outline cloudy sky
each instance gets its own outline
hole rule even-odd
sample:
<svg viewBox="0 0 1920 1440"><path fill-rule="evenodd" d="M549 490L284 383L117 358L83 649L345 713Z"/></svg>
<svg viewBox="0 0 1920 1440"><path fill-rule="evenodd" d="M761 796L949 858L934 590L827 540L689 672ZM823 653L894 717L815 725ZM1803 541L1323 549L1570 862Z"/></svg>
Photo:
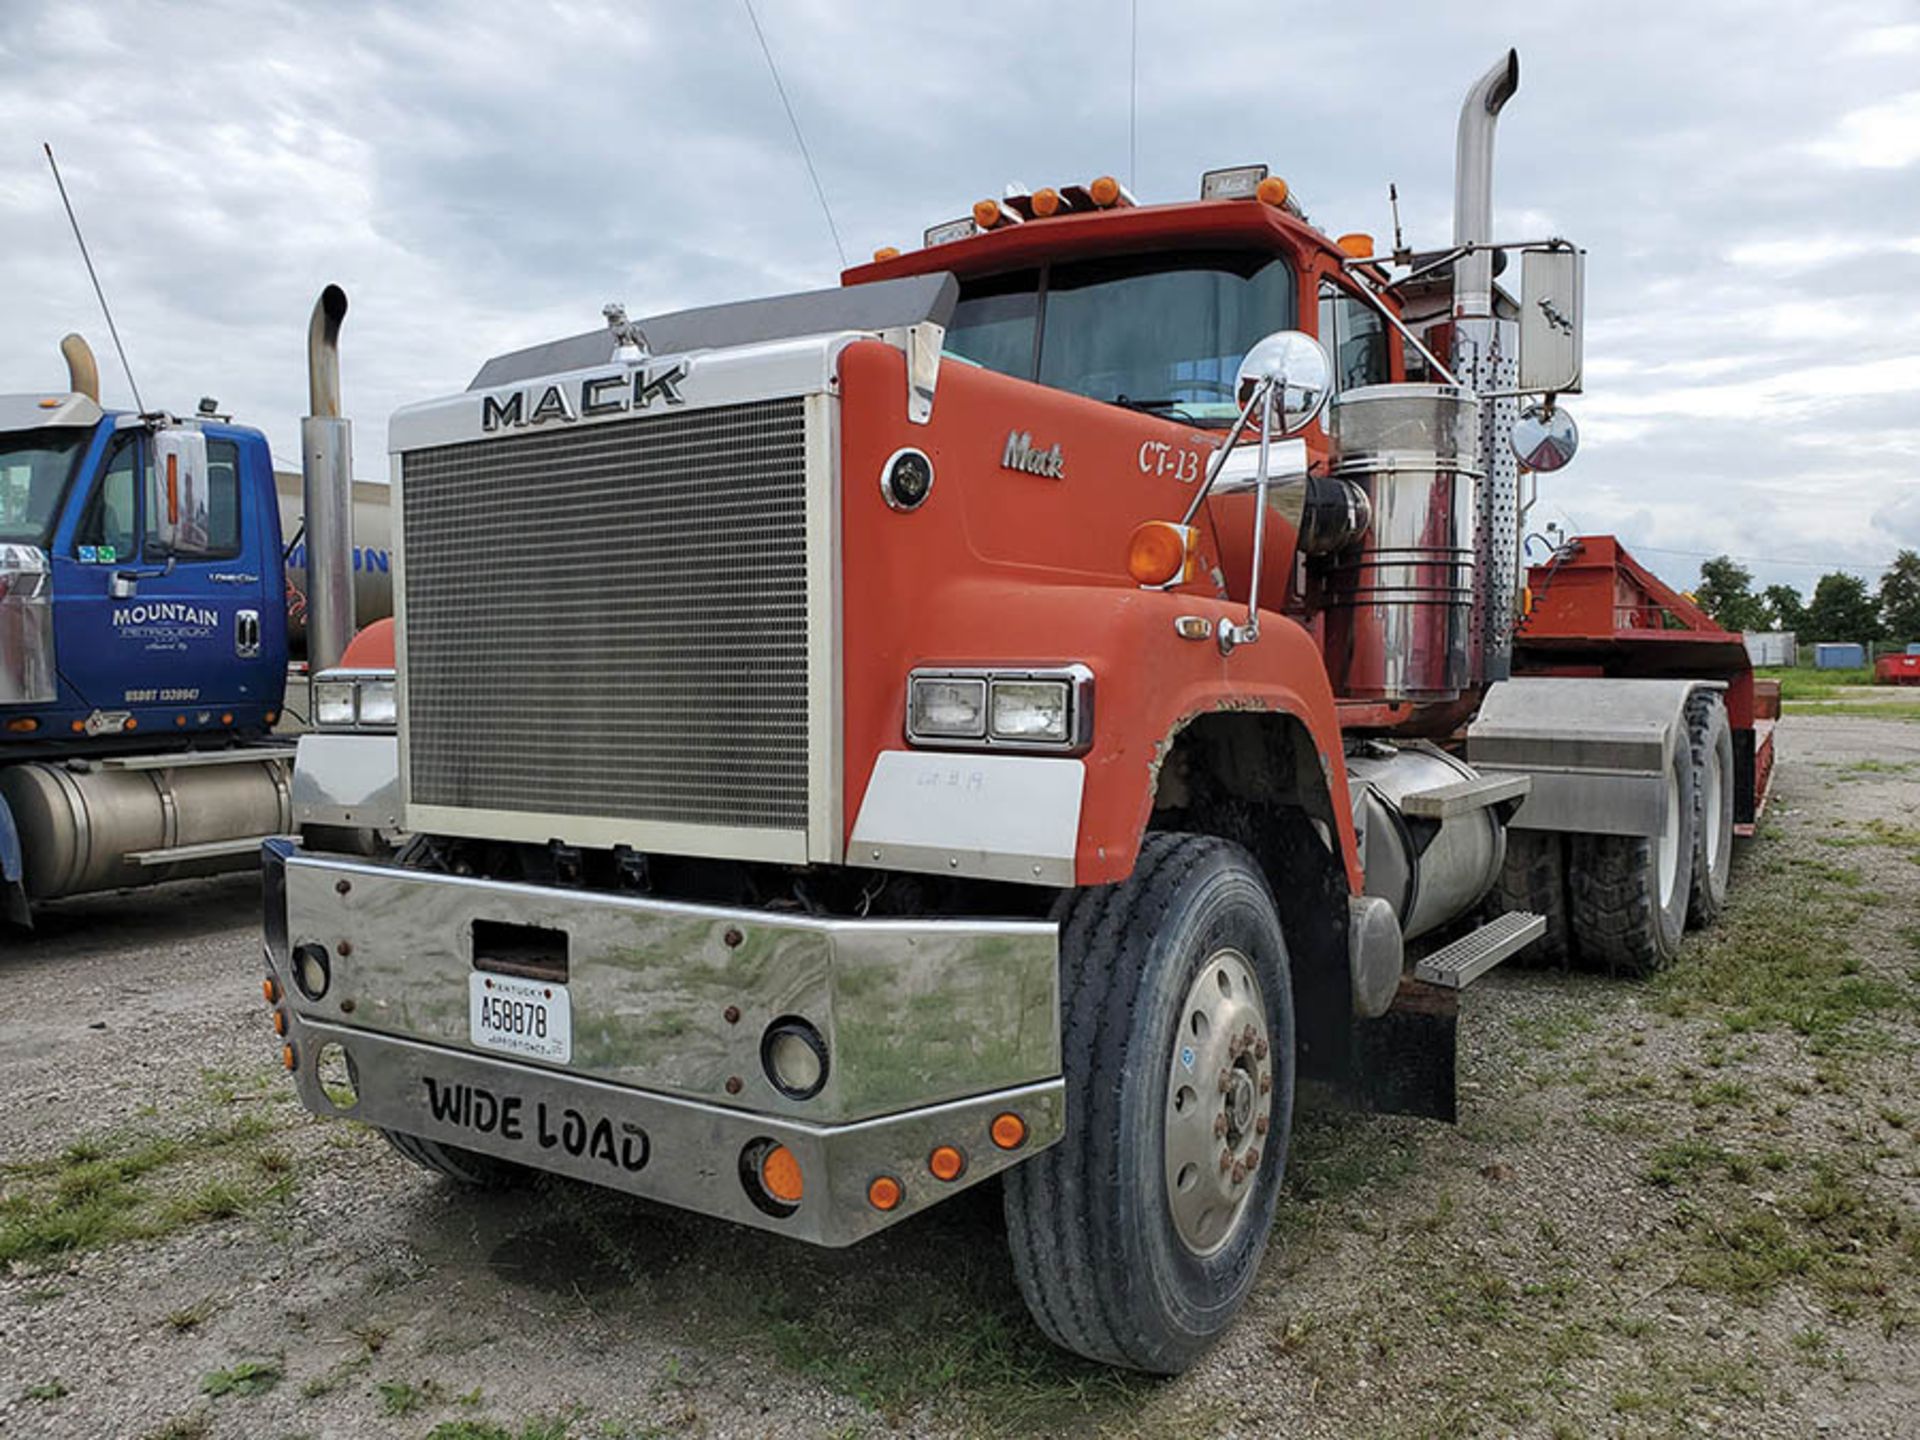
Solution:
<svg viewBox="0 0 1920 1440"><path fill-rule="evenodd" d="M1672 581L1690 583L1701 554L1733 552L1767 581L1801 584L1841 564L1872 576L1899 546L1920 546L1920 334L1908 316L1920 284L1920 3L1680 3L1307 6L1264 0L1138 0L1137 157L1129 161L1129 0L983 0L943 6L861 0L755 0L851 260L916 237L1014 178L1038 187L1120 172L1145 202L1191 198L1203 168L1266 159L1327 229L1387 231L1386 184L1397 180L1413 244L1447 238L1455 115L1463 88L1511 43L1522 55L1522 90L1503 115L1496 174L1500 236L1569 235L1589 248L1588 394L1572 403L1585 443L1576 464L1545 483L1540 519L1621 535ZM129 400L39 147L54 144L148 404L184 410L211 393L296 459L306 313L326 281L350 292L343 367L364 477L384 475L385 418L401 404L462 388L489 354L592 327L608 299L644 313L835 283L839 261L742 3L418 1L404 5L5 1L0 18L0 392L58 384L60 335L80 328L101 355L109 404Z"/></svg>

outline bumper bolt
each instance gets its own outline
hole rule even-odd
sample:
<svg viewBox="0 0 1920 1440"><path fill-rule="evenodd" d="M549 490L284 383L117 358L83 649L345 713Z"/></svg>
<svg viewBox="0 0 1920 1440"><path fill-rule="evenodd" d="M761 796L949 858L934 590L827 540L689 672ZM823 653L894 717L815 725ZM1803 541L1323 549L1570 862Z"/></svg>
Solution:
<svg viewBox="0 0 1920 1440"><path fill-rule="evenodd" d="M729 948L737 948L742 944L744 938L740 929L736 927L729 927L725 932L723 938L724 944Z"/></svg>
<svg viewBox="0 0 1920 1440"><path fill-rule="evenodd" d="M335 948L342 957L349 956L353 953L353 945L351 941L343 939L339 942Z"/></svg>
<svg viewBox="0 0 1920 1440"><path fill-rule="evenodd" d="M729 1095L738 1095L743 1088L743 1080L738 1076L730 1076L726 1079L724 1088Z"/></svg>
<svg viewBox="0 0 1920 1440"><path fill-rule="evenodd" d="M738 1023L741 1017L741 1012L738 1006L728 1004L723 1013L725 1021L730 1025Z"/></svg>
<svg viewBox="0 0 1920 1440"><path fill-rule="evenodd" d="M343 878L337 881L334 888L337 894L344 896L350 893L352 887L349 880Z"/></svg>

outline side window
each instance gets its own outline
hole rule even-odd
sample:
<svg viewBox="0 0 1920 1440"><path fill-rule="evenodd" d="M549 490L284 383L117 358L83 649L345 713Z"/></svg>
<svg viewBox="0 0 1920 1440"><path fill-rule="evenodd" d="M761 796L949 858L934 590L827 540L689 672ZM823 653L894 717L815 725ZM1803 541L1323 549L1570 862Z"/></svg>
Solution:
<svg viewBox="0 0 1920 1440"><path fill-rule="evenodd" d="M1390 377L1387 323L1370 305L1329 283L1322 283L1319 299L1319 337L1332 359L1336 392L1389 381Z"/></svg>
<svg viewBox="0 0 1920 1440"><path fill-rule="evenodd" d="M90 499L76 536L78 545L95 548L100 563L128 563L134 559L137 526L135 468L138 444L130 438L118 442L109 457L104 475Z"/></svg>
<svg viewBox="0 0 1920 1440"><path fill-rule="evenodd" d="M148 503L150 516L166 515L170 504L176 515L173 544L169 546L155 533L161 527L150 523L146 554L149 560L172 558L191 560L234 558L240 553L240 514L237 446L232 441L209 440L207 444L207 473L202 483L189 476L175 496L165 495L162 481L149 470Z"/></svg>

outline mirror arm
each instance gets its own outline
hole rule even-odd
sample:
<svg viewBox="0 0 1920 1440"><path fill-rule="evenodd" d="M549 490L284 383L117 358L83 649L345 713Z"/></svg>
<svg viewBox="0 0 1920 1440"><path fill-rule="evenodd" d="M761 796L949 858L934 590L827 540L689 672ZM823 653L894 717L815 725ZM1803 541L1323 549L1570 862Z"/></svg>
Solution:
<svg viewBox="0 0 1920 1440"><path fill-rule="evenodd" d="M1189 526L1206 500L1219 474L1237 441L1245 429L1256 405L1260 403L1260 390L1256 388L1215 453L1205 477L1179 523Z"/></svg>
<svg viewBox="0 0 1920 1440"><path fill-rule="evenodd" d="M1248 601L1247 619L1244 625L1236 625L1224 617L1218 623L1216 637L1223 657L1239 646L1256 642L1259 638L1258 608L1263 564L1270 477L1270 444L1273 425L1274 396L1279 383L1270 379L1261 381L1247 407L1249 414L1256 403L1261 407L1261 416L1255 497L1254 530Z"/></svg>
<svg viewBox="0 0 1920 1440"><path fill-rule="evenodd" d="M1441 375L1447 384L1457 387L1461 384L1449 367L1440 361L1391 310L1369 285L1363 283L1358 287L1360 295L1384 318L1391 327L1416 349L1431 367Z"/></svg>

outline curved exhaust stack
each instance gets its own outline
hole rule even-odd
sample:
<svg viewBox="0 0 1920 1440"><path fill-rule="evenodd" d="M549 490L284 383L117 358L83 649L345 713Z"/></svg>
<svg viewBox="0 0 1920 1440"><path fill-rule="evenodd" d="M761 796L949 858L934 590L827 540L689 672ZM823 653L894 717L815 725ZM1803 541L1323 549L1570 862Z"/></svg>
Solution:
<svg viewBox="0 0 1920 1440"><path fill-rule="evenodd" d="M70 333L61 340L60 350L67 363L71 391L83 395L98 404L100 399L100 386L98 366L90 346L79 333Z"/></svg>
<svg viewBox="0 0 1920 1440"><path fill-rule="evenodd" d="M310 671L316 673L336 665L354 633L351 424L340 415L339 331L349 305L344 290L329 284L319 295L310 318L308 341L310 411L302 423L303 475L308 587L308 654Z"/></svg>
<svg viewBox="0 0 1920 1440"><path fill-rule="evenodd" d="M1509 49L1504 58L1487 71L1467 92L1458 122L1453 244L1485 243L1492 239L1492 176L1496 120L1502 108L1519 88L1519 63L1517 51ZM1455 262L1454 314L1458 318L1479 318L1492 316L1492 253L1479 252Z"/></svg>

